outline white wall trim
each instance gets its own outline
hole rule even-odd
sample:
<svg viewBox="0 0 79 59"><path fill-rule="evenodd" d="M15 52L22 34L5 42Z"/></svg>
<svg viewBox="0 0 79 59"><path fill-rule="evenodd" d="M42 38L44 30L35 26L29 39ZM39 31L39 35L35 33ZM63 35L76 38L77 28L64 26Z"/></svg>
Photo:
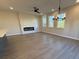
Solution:
<svg viewBox="0 0 79 59"><path fill-rule="evenodd" d="M67 38L77 40L79 40L79 38L67 36L59 35L55 33L43 32L45 33L55 35Z"/></svg>
<svg viewBox="0 0 79 59"><path fill-rule="evenodd" d="M21 33L17 33L15 34L6 34L6 36L12 36L17 35L21 35Z"/></svg>
<svg viewBox="0 0 79 59"><path fill-rule="evenodd" d="M20 34L20 33L12 35L5 35L8 36L12 36L23 35L30 34L39 33L41 32L31 32L33 33L28 33Z"/></svg>

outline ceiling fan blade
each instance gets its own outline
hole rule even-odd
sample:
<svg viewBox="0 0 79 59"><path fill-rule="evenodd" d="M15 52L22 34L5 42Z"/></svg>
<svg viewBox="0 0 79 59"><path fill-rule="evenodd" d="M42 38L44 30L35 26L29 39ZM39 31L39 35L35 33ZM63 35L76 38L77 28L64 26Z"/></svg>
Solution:
<svg viewBox="0 0 79 59"><path fill-rule="evenodd" d="M37 13L40 13L38 10Z"/></svg>

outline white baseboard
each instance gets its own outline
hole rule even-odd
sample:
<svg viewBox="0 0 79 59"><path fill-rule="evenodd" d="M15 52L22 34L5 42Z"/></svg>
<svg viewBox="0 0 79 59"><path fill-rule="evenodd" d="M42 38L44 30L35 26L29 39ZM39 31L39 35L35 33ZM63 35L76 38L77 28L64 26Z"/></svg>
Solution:
<svg viewBox="0 0 79 59"><path fill-rule="evenodd" d="M20 33L16 34L6 35L7 36L11 36L22 35L28 34L39 33L37 32L32 32L28 33Z"/></svg>
<svg viewBox="0 0 79 59"><path fill-rule="evenodd" d="M67 36L61 35L59 35L55 33L43 32L46 33L51 34L63 37L72 39L77 40L79 40L79 38Z"/></svg>
<svg viewBox="0 0 79 59"><path fill-rule="evenodd" d="M6 36L12 36L17 35L21 35L21 33L16 33L18 34L6 34Z"/></svg>

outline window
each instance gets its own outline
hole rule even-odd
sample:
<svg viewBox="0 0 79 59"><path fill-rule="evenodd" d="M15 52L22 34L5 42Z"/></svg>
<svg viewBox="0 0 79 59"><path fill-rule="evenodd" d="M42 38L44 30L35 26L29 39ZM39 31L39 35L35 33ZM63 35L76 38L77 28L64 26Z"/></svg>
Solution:
<svg viewBox="0 0 79 59"><path fill-rule="evenodd" d="M49 26L47 27L54 27L54 16L49 16L49 22L48 20L49 24L48 22Z"/></svg>
<svg viewBox="0 0 79 59"><path fill-rule="evenodd" d="M42 16L42 23L43 27L46 27L46 15Z"/></svg>
<svg viewBox="0 0 79 59"><path fill-rule="evenodd" d="M58 18L57 28L64 28L65 22L64 16L65 17L66 16L65 13L60 14L58 15L59 19Z"/></svg>

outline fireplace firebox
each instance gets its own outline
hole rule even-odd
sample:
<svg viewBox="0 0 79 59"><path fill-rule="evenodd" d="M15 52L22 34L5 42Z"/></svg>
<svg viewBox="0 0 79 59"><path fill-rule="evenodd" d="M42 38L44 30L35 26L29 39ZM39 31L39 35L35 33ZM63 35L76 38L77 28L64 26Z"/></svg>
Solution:
<svg viewBox="0 0 79 59"><path fill-rule="evenodd" d="M34 31L34 27L24 27L23 30L26 31Z"/></svg>

